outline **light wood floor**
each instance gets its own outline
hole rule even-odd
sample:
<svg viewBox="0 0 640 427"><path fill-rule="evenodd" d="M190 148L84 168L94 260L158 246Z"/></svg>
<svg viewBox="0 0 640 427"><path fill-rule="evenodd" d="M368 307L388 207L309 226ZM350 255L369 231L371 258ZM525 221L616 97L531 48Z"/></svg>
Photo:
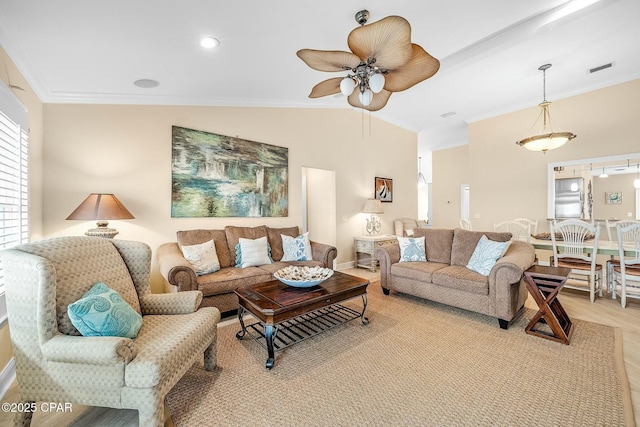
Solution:
<svg viewBox="0 0 640 427"><path fill-rule="evenodd" d="M624 359L631 390L636 425L640 426L640 300L628 300L627 308L622 309L618 300L614 301L607 297L598 299L593 304L589 300L588 293L568 289L564 289L559 298L570 318L584 320L620 328L623 332ZM32 426L110 426L137 426L137 411L85 407L78 405L74 405L74 413L68 414L45 415L39 412L34 419ZM372 282L379 281L379 273L373 273L365 269L350 269L343 272L365 278ZM13 385L1 402L17 402L17 386ZM12 425L12 414L0 413L0 427L8 427ZM530 308L537 309L535 302L529 297L525 305ZM166 425L172 427L170 419Z"/></svg>

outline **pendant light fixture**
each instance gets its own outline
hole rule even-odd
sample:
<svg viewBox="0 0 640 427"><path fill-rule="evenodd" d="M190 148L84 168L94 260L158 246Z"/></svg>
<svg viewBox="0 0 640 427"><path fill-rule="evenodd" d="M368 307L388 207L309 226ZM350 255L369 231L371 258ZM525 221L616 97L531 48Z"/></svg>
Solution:
<svg viewBox="0 0 640 427"><path fill-rule="evenodd" d="M554 132L551 125L551 118L549 110L550 102L546 100L546 70L552 66L551 64L544 64L538 68L543 74L543 101L538 105L541 109L540 115L536 121L540 120L540 116L542 116L542 124L539 135L528 137L515 143L531 151L540 151L544 153L549 150L558 148L577 136L570 132Z"/></svg>
<svg viewBox="0 0 640 427"><path fill-rule="evenodd" d="M603 166L603 170L602 172L599 176L599 178L608 178L608 174L605 172L605 168Z"/></svg>

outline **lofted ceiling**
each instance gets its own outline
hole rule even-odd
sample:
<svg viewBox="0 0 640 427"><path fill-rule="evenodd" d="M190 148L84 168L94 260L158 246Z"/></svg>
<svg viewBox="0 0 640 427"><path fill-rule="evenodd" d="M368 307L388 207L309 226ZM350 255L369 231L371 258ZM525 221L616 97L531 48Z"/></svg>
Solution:
<svg viewBox="0 0 640 427"><path fill-rule="evenodd" d="M301 48L348 51L347 34L358 25L353 16L360 9L370 10L370 23L394 14L406 18L412 26L412 40L442 62L438 74L406 91L393 94L386 107L372 115L418 133L428 148L434 150L466 143L464 133L467 123L539 104L542 99L542 76L537 67L548 62L554 65L547 73L547 97L550 101L639 78L640 0L455 0L449 1L413 0L350 2L330 0L312 4L293 0L228 2L207 0L168 1L136 0L69 0L62 2L46 0L0 0L0 44L44 103L88 103L343 108L350 108L342 95L313 99L307 98L312 87L320 81L341 74L320 72L307 67L295 54ZM218 48L207 50L199 46L199 38L210 35L222 42ZM159 81L156 88L139 88L132 83L140 78ZM610 63L614 65L592 74L587 70ZM456 112L443 119L442 114Z"/></svg>

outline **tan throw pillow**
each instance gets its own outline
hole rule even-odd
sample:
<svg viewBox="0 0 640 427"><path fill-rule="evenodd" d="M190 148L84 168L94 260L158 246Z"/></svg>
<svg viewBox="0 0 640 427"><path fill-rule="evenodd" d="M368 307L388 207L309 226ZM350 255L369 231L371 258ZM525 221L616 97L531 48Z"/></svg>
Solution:
<svg viewBox="0 0 640 427"><path fill-rule="evenodd" d="M220 265L213 240L211 240L201 244L186 246L182 246L182 253L186 260L194 267L195 271L198 276L215 272L220 270Z"/></svg>

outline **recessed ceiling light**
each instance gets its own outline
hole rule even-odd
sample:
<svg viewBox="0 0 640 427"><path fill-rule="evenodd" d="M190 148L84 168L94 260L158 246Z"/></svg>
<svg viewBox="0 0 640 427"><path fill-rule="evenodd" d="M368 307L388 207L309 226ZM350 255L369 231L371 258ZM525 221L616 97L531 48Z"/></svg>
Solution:
<svg viewBox="0 0 640 427"><path fill-rule="evenodd" d="M211 37L205 37L200 40L200 45L205 48L211 49L216 47L220 45L220 43L218 39Z"/></svg>
<svg viewBox="0 0 640 427"><path fill-rule="evenodd" d="M134 85L141 88L154 88L158 86L159 82L155 80L149 79L141 79L134 81Z"/></svg>
<svg viewBox="0 0 640 427"><path fill-rule="evenodd" d="M455 113L457 112L452 111L450 112L448 112L441 115L442 118L445 118L450 117L457 114Z"/></svg>

